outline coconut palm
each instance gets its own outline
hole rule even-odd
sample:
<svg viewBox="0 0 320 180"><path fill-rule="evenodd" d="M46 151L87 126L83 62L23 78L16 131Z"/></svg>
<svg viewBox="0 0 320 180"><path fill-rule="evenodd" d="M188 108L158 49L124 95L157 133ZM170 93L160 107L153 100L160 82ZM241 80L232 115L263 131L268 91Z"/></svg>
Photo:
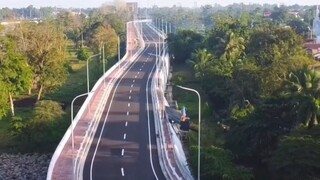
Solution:
<svg viewBox="0 0 320 180"><path fill-rule="evenodd" d="M320 90L319 86L320 80L316 73L306 67L297 71L289 73L289 80L285 86L285 88L290 94L295 96L296 105L294 109L297 114L297 118L299 122L301 122L310 128L318 124L320 116Z"/></svg>

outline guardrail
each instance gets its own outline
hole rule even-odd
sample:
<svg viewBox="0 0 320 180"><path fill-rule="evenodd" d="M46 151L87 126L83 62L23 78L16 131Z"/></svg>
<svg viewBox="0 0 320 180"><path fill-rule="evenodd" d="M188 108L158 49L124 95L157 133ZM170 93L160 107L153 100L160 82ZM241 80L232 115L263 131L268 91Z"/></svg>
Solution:
<svg viewBox="0 0 320 180"><path fill-rule="evenodd" d="M94 86L81 107L74 119L72 124L70 125L57 147L51 159L48 169L47 180L51 180L54 168L57 161L62 151L70 137L72 132L78 123L80 119L84 114L85 111L88 110L88 106L92 101L97 89L103 84L104 79L112 73L119 65L123 63L124 60L128 58L128 47L125 56L118 62L113 66L101 77L99 79ZM75 167L77 167L72 171L77 171L76 176L78 179L82 179L82 175L80 175L83 169L83 161L79 162L79 158L84 157L81 153L85 153L88 148L88 143L90 143L90 139L92 138L92 134L94 134L96 126L96 120L90 123L89 128L86 132L85 138L81 144L79 150L77 154ZM144 43L142 43L142 47L131 57L129 61L125 62L126 63L120 67L124 69L132 63L131 59L135 59L142 51L144 48ZM95 112L95 117L101 116L102 112L100 110ZM108 83L108 87L112 87L113 80ZM105 91L108 92L103 94L105 98L110 91L108 90ZM99 103L99 107L103 107L103 104ZM129 24L134 22L127 22L127 28ZM122 73L118 71L117 74ZM80 162L82 164L77 164Z"/></svg>
<svg viewBox="0 0 320 180"><path fill-rule="evenodd" d="M77 159L79 163L74 166L77 168L76 171L77 179L82 180L83 176L83 171L85 160L83 157L86 157L90 148L96 129L98 125L98 121L100 118L102 113L102 111L100 115L99 113L94 117L98 117L93 119L95 120L91 122L89 127L87 130L85 139L82 144L83 148L80 148L80 149L77 155ZM116 69L123 60L127 58L128 54L128 50L125 56L122 60L118 62L107 71L97 82L93 88L92 91L94 91L99 88L99 87L102 83L103 80L108 76L109 76L112 71ZM121 66L123 70L124 69L131 65L133 59L136 59L141 53L145 47L144 43L141 43L141 47L139 47L139 49L131 58L130 56L130 60L123 65ZM111 90L114 85L115 81L114 77L109 83L107 87L106 94L108 98L109 95ZM121 71L117 71L116 75L114 76L116 77L120 76L122 73ZM136 32L137 30L137 26L136 28L135 22L130 22L134 25ZM107 102L104 100L101 101L104 105ZM127 26L128 28L128 23ZM141 42L140 38L139 39Z"/></svg>
<svg viewBox="0 0 320 180"><path fill-rule="evenodd" d="M177 135L173 130L171 125L165 116L158 112L164 112L164 104L168 104L165 99L164 95L164 91L166 88L167 80L169 73L169 57L165 49L162 54L159 58L157 66L156 73L152 81L152 91L153 108L155 109L154 113L155 119L155 124L156 130L159 135L159 143L158 149L162 151L159 154L159 158L162 158L163 164L163 170L169 171L168 172L169 179L185 179L192 180L193 178L189 169L184 152L183 153L182 145ZM173 146L174 158L179 169L182 173L182 178L177 174L175 168L169 163L168 146L161 137L164 137L163 126L161 121L165 120L165 124L170 131L170 140L174 142ZM166 36L159 31L151 24L148 25L161 36L165 37ZM160 102L160 97L164 102ZM163 107L159 107L162 103ZM171 169L171 174L169 169L169 168Z"/></svg>
<svg viewBox="0 0 320 180"><path fill-rule="evenodd" d="M183 173L183 177L180 177L173 166L171 165L168 153L168 147L163 139L164 135L161 119L165 117L157 110L164 110L164 107L160 107L160 103L158 94L159 92L163 94L169 72L169 59L166 52L163 51L161 58L158 62L155 76L153 77L151 86L152 90L152 96L155 120L156 133L160 136L157 140L158 152L160 164L165 176L169 179L193 179L188 168L179 157L179 149L174 148L175 156L175 160L179 166L179 168ZM72 124L70 125L55 151L51 159L48 170L47 176L47 180L51 180L54 167L62 151L70 137L72 132L81 118L88 109L87 107L91 104L93 98L101 87L105 78L109 76L120 64L122 69L126 69L138 55L140 55L145 47L145 43L141 34L137 37L141 46L137 52L126 62L123 61L128 58L129 54L127 49L125 56L105 73L96 83L87 97L74 119ZM95 132L98 125L98 121L102 114L102 110L105 105L106 101L100 101L98 110L94 114L94 120L90 122L89 127L86 131L85 136L81 144L77 154L73 171L76 175L76 179L82 180L83 169L84 165L84 158L87 154ZM103 99L107 98L115 81L114 78L108 82L107 87L103 95ZM133 24L138 35L137 24L133 22L128 22L127 27L129 26L129 23L134 23ZM148 24L152 29L158 33L160 33L153 25ZM116 77L120 75L120 71L116 71ZM162 32L160 36L165 37L165 36ZM164 78L159 81L160 76ZM148 20L142 22L150 22ZM176 134L172 134L170 135L176 136ZM128 41L127 46L128 48Z"/></svg>

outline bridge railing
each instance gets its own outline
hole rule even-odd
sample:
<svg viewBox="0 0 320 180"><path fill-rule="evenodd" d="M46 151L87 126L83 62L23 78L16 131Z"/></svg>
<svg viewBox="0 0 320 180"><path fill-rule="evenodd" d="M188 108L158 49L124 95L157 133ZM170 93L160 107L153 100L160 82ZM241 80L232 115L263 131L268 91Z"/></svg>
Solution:
<svg viewBox="0 0 320 180"><path fill-rule="evenodd" d="M116 73L115 77L120 75L122 71L117 71L116 68L120 67L121 64L121 68L124 69L132 63L131 59L135 59L142 51L144 48L144 42L142 45L136 53L131 57L129 57L128 49L127 47L126 53L122 59L113 66L101 77L99 79L94 86L81 107L74 119L72 124L71 124L62 138L55 151L51 159L48 170L47 176L47 180L51 180L52 178L54 168L61 153L63 149L66 145L71 136L72 132L78 124L80 119L84 116L85 112L88 111L88 107L92 102L93 97L94 97L99 89L103 85L103 81L112 73L115 71ZM74 173L75 171L76 179L82 179L82 174L84 163L83 157L86 157L86 155L90 146L89 146L92 140L98 123L97 122L102 113L103 106L102 101L99 103L99 107L95 113L93 121L91 121L89 127L86 132L84 139L82 142L75 158L75 164L72 170ZM107 89L110 88L114 82L114 78L107 84ZM106 93L104 93L104 97L107 97L110 91L106 90ZM135 24L131 22L127 22L127 28L130 23ZM124 60L129 58L129 61L124 62ZM65 167L68 168L70 167Z"/></svg>
<svg viewBox="0 0 320 180"><path fill-rule="evenodd" d="M152 81L152 96L154 112L155 120L155 125L157 133L159 137L158 149L160 150L159 155L163 170L166 171L169 179L183 179L192 180L193 178L189 169L185 154L182 147L180 140L175 132L172 127L164 113L165 109L165 105L168 104L164 96L164 94L168 80L170 64L169 60L169 56L165 48L162 52L161 56L158 57L156 73ZM169 151L173 151L174 155L174 159L181 173L179 176L177 172L170 162ZM169 136L172 147L169 148L164 139L165 135L164 132L164 128L169 129L166 133L170 133L170 136ZM151 24L149 24L150 29L151 28L164 38L166 37L165 34L160 31L155 27Z"/></svg>

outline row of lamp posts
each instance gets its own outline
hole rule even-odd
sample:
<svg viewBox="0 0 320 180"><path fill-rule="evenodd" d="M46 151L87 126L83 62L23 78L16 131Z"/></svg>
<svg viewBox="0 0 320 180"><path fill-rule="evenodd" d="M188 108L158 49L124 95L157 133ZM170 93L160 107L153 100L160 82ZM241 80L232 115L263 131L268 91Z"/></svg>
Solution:
<svg viewBox="0 0 320 180"><path fill-rule="evenodd" d="M71 106L71 132L72 150L72 157L73 179L74 180L76 179L75 174L75 166L74 141L74 134L73 129L74 131L74 123L73 125L74 114L73 109L74 111L73 105L75 100L78 98L89 95L90 91L90 86L89 67L89 60L97 56L99 56L102 54L100 53L92 55L88 59L87 57L86 64L87 84L87 92L79 95L75 97L72 101ZM103 73L104 75L106 70L105 67L105 61L104 44L102 47L102 53L103 69ZM119 36L117 37L118 43L118 61L120 61L120 38ZM105 78L104 81L104 87L105 85ZM118 63L119 65L119 69L120 67L120 63ZM89 103L89 107L90 109L90 105Z"/></svg>
<svg viewBox="0 0 320 180"><path fill-rule="evenodd" d="M197 179L200 180L200 168L201 164L200 160L201 138L201 101L201 97L198 91L194 89L186 87L180 85L176 85L178 88L196 93L198 97L198 150L197 161L198 159L197 165L198 163L197 172ZM159 29L166 34L168 34L168 23L166 20L165 25L165 29L162 27L164 27L164 23L163 19L156 19L156 21L155 23L157 28ZM173 32L172 31L172 26L170 22L169 24L169 33ZM159 51L158 53L160 58L161 49L160 51L160 48L161 46L159 44ZM159 43L160 41L160 34L159 36ZM164 47L164 42L163 43L163 49ZM163 40L164 41L164 37ZM157 46L156 47L157 49Z"/></svg>
<svg viewBox="0 0 320 180"><path fill-rule="evenodd" d="M180 85L176 85L178 88L193 92L197 94L198 98L198 135L198 153L197 158L198 160L197 165L198 163L197 172L197 179L200 180L200 168L201 164L200 160L201 138L201 101L201 97L198 91L194 89L186 87ZM156 19L155 21L156 27L166 34L168 34L168 23L166 20L165 25L165 29L162 27L164 27L164 23L163 19ZM169 24L169 33L173 32L172 31L172 26L170 22ZM159 48L159 58L161 53L160 49L160 45ZM159 43L160 41L160 34L159 36ZM163 45L164 47L164 43L163 41Z"/></svg>
<svg viewBox="0 0 320 180"><path fill-rule="evenodd" d="M73 173L73 179L75 179L75 167L74 148L74 135L73 131L74 127L73 122L73 107L74 101L78 98L89 95L90 91L89 74L89 60L94 57L98 56L102 53L98 53L89 57L86 62L87 62L87 93L84 93L77 96L72 100L71 107L71 123L72 145ZM199 92L194 89L193 89L178 85L176 85L176 87L189 91L194 92L197 94L199 102L198 117L198 125L199 123L198 132L198 165L197 172L198 170L198 175L197 179L200 180L200 153L201 141L200 137L201 131L201 98ZM118 61L120 61L120 39L118 35ZM105 73L104 45L102 50L103 58L102 56L103 62L103 73ZM166 29L165 33L167 34L168 32L167 25L167 21L166 24ZM160 45L158 53L160 57L161 50L160 52ZM171 33L171 23L169 27ZM163 19L162 21L162 28L163 26ZM156 23L157 25L158 23L158 19ZM159 42L160 40L160 35L159 37ZM156 44L156 48L157 50L157 46ZM119 63L119 67L120 69L120 65Z"/></svg>

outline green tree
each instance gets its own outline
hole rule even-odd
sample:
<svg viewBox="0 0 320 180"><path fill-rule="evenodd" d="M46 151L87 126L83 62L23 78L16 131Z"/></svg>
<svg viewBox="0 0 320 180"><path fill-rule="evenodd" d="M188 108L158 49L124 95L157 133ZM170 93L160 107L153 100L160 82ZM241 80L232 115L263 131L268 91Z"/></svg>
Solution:
<svg viewBox="0 0 320 180"><path fill-rule="evenodd" d="M0 102L0 119L1 119L5 116L6 116L8 111L10 108L8 101L9 97L8 95L9 95L8 91L5 84L3 83L5 82L0 81L0 97L1 95Z"/></svg>
<svg viewBox="0 0 320 180"><path fill-rule="evenodd" d="M308 24L306 22L299 19L293 19L288 22L286 23L292 28L293 28L296 33L303 36L307 34L309 30L308 29Z"/></svg>
<svg viewBox="0 0 320 180"><path fill-rule="evenodd" d="M211 147L206 147L201 149L201 179L207 179L230 180L249 180L253 178L253 175L250 169L244 168L246 167L236 166L233 162L234 158L232 153L228 150L213 146L209 146ZM196 151L197 149L196 147L192 147L191 150L192 155L190 160L195 162L190 164L192 164L197 165L196 161L197 161ZM193 167L194 170L197 167Z"/></svg>
<svg viewBox="0 0 320 180"><path fill-rule="evenodd" d="M80 60L84 61L88 59L89 57L89 53L88 49L84 48L81 48L81 49L77 51L77 58Z"/></svg>
<svg viewBox="0 0 320 180"><path fill-rule="evenodd" d="M287 13L288 11L286 7L284 6L280 6L282 7L275 7L273 11L272 12L271 17L275 22L281 24L279 23L283 23L287 21L288 17L288 13Z"/></svg>
<svg viewBox="0 0 320 180"><path fill-rule="evenodd" d="M100 52L101 49L104 45L105 49L105 56L107 59L113 57L117 54L117 45L118 41L116 32L115 31L110 25L105 22L96 29L93 35L92 40L91 46L96 52Z"/></svg>
<svg viewBox="0 0 320 180"><path fill-rule="evenodd" d="M60 30L64 32L68 38L74 42L77 48L80 46L79 43L81 39L82 34L84 30L84 23L85 19L84 15L80 14L74 14L70 12L59 13L56 19L57 26L58 26Z"/></svg>
<svg viewBox="0 0 320 180"><path fill-rule="evenodd" d="M300 136L295 135L287 136L281 139L278 149L275 151L274 155L270 160L270 168L273 173L273 179L280 179L284 180L297 179L318 179L320 176L320 148L319 133L318 136L302 135L298 135ZM319 129L316 130L319 132Z"/></svg>
<svg viewBox="0 0 320 180"><path fill-rule="evenodd" d="M56 148L57 143L61 140L61 136L64 134L66 129L69 124L69 121L64 121L63 118L65 114L61 106L58 102L47 100L41 100L36 103L34 111L32 117L28 122L25 127L22 131L17 137L17 147L23 152L52 152L53 149Z"/></svg>
<svg viewBox="0 0 320 180"><path fill-rule="evenodd" d="M33 76L33 86L38 92L37 100L40 100L42 94L46 92L50 91L62 85L66 79L67 73L66 63L65 56L66 42L64 34L51 24L45 23L38 24L27 25L29 29L24 29L23 24L21 29L17 28L15 38L22 41L21 46L24 53L27 57L29 66L32 68ZM22 36L18 35L22 33Z"/></svg>
<svg viewBox="0 0 320 180"><path fill-rule="evenodd" d="M297 112L297 116L300 122L304 124L309 128L313 127L318 124L320 116L320 89L319 87L320 79L315 72L313 72L306 67L296 71L289 74L289 78L285 85L285 89L291 94L295 96L295 100L298 104L294 110Z"/></svg>
<svg viewBox="0 0 320 180"><path fill-rule="evenodd" d="M17 51L14 43L10 38L5 38L0 40L0 74L2 75L0 78L1 84L5 87L3 87L8 94L11 110L12 117L15 113L14 111L13 96L20 93L24 91L30 87L31 74L31 70L27 63L26 59Z"/></svg>
<svg viewBox="0 0 320 180"><path fill-rule="evenodd" d="M201 35L193 31L189 30L181 30L176 33L178 34L169 34L167 40L170 54L174 57L174 62L179 64L184 63L188 60L190 60L193 52L200 47L200 43L201 43L203 39Z"/></svg>
<svg viewBox="0 0 320 180"><path fill-rule="evenodd" d="M244 123L238 125L231 129L231 131L228 135L226 142L226 147L232 150L241 159L250 159L252 164L256 164L257 167L264 164L267 159L271 157L271 155L276 148L280 137L283 135L289 134L291 130L297 127L297 119L296 115L292 110L294 109L295 103L292 96L275 96L277 97L264 98L262 102L255 109L253 113L246 117L246 121L243 121Z"/></svg>

